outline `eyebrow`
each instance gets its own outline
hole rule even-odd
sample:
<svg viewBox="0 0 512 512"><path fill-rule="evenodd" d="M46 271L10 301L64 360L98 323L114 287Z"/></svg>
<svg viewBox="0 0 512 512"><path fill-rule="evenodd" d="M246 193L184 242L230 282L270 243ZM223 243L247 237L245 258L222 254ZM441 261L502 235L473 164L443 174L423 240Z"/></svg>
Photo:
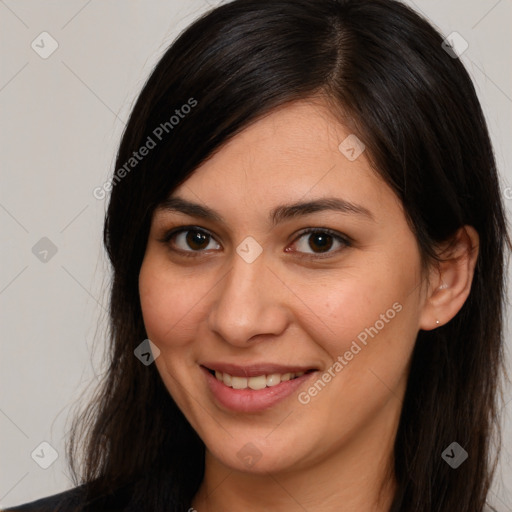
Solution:
<svg viewBox="0 0 512 512"><path fill-rule="evenodd" d="M304 202L298 202L289 204L281 205L273 209L269 215L269 221L274 226L287 220L318 212L327 211L336 211L345 214L353 214L368 218L369 220L376 221L374 217L368 209L360 205L339 198L331 197ZM156 209L162 211L172 211L207 220L225 223L223 217L213 210L208 207L184 199L178 196L174 196L167 199L160 203Z"/></svg>

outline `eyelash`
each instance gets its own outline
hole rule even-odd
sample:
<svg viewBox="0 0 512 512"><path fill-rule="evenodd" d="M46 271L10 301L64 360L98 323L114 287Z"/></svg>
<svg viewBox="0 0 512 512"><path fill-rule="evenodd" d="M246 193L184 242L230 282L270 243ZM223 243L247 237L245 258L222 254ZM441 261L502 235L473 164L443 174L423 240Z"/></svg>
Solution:
<svg viewBox="0 0 512 512"><path fill-rule="evenodd" d="M322 259L330 257L334 254L338 253L344 248L352 246L352 240L348 237L328 228L308 228L298 233L292 243L294 243L306 235L315 234L326 234L333 237L337 241L341 243L344 247L334 251L329 251L325 253L309 253L297 252L300 258L317 259ZM205 249L196 251L192 250L188 251L173 248L170 243L173 238L182 233L190 231L194 231L210 237L218 243L214 236L206 230L197 226L180 226L182 227L172 229L164 234L164 236L158 241L165 245L173 252L178 253L186 257L198 257Z"/></svg>

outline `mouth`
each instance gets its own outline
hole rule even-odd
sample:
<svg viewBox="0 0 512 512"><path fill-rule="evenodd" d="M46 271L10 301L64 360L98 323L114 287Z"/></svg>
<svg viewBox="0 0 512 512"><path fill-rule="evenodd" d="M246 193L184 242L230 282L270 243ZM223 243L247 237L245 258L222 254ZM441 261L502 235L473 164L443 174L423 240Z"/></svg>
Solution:
<svg viewBox="0 0 512 512"><path fill-rule="evenodd" d="M258 413L277 406L295 393L311 379L313 374L318 372L317 368L297 367L288 367L270 364L259 364L248 366L240 366L221 363L206 363L200 365L211 399L224 410L246 413Z"/></svg>
<svg viewBox="0 0 512 512"><path fill-rule="evenodd" d="M249 377L233 375L227 372L223 372L205 367L211 375L215 377L218 381L231 388L237 390L251 389L256 391L276 386L283 382L291 381L301 377L306 374L314 372L314 369L310 369L305 371L278 373L271 373L258 375Z"/></svg>

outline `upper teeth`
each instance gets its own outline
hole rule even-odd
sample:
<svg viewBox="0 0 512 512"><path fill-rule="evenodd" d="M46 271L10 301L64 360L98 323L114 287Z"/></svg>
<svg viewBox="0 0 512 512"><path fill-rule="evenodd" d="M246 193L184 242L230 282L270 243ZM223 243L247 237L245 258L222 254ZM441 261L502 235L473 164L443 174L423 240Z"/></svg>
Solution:
<svg viewBox="0 0 512 512"><path fill-rule="evenodd" d="M268 387L275 386L281 382L290 380L302 376L306 372L302 372L279 374L262 375L248 378L244 377L239 377L217 371L215 371L216 378L227 386L231 387L234 389L244 389L249 388L255 390L259 390Z"/></svg>

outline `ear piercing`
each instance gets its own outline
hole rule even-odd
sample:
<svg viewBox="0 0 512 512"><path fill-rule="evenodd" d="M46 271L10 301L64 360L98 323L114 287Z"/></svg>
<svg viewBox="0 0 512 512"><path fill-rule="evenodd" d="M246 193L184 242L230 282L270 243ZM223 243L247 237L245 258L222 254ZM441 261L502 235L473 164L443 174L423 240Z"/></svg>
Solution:
<svg viewBox="0 0 512 512"><path fill-rule="evenodd" d="M449 286L448 284L444 282L445 281L441 279L442 283L439 287L438 289L441 290L448 288ZM436 319L436 325L439 326L440 324L440 320L438 319Z"/></svg>

